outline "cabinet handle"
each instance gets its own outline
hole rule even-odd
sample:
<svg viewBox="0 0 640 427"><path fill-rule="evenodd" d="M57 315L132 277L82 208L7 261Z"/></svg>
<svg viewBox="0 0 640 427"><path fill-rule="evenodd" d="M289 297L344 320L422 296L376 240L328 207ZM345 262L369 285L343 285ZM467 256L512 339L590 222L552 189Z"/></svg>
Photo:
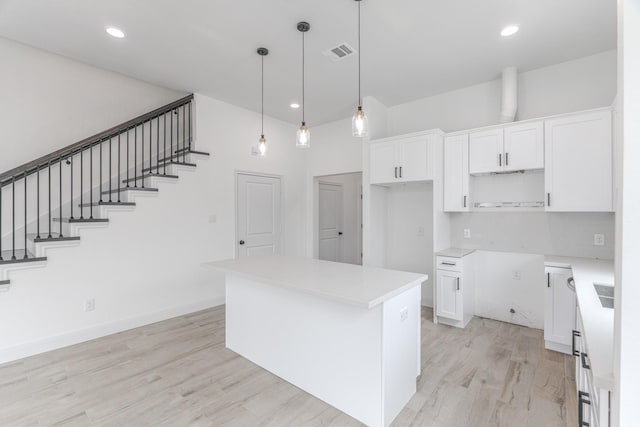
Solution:
<svg viewBox="0 0 640 427"><path fill-rule="evenodd" d="M455 266L456 264L457 263L449 262L441 262L442 266L443 265Z"/></svg>
<svg viewBox="0 0 640 427"><path fill-rule="evenodd" d="M550 193L547 193L547 205L550 206L551 206L551 204Z"/></svg>
<svg viewBox="0 0 640 427"><path fill-rule="evenodd" d="M458 278L460 277L456 278L457 286L457 290L460 290L460 278Z"/></svg>
<svg viewBox="0 0 640 427"><path fill-rule="evenodd" d="M576 343L575 339L581 336L580 332L576 330L573 330L572 333L572 353L575 357L579 357L580 356L580 352L576 349Z"/></svg>
<svg viewBox="0 0 640 427"><path fill-rule="evenodd" d="M505 155L505 158L506 166L510 165L509 164L509 154L508 151Z"/></svg>
<svg viewBox="0 0 640 427"><path fill-rule="evenodd" d="M465 194L463 197L463 207L466 208L467 206L467 197Z"/></svg>
<svg viewBox="0 0 640 427"><path fill-rule="evenodd" d="M550 285L550 272L547 272L547 284L548 288L552 287Z"/></svg>
<svg viewBox="0 0 640 427"><path fill-rule="evenodd" d="M398 177L398 167L395 167L394 169L394 173L396 180Z"/></svg>
<svg viewBox="0 0 640 427"><path fill-rule="evenodd" d="M578 407L578 425L581 427L588 427L589 423L584 420L584 413L585 413L583 405L586 404L591 405L590 397L589 393L579 391L578 396L579 396Z"/></svg>
<svg viewBox="0 0 640 427"><path fill-rule="evenodd" d="M591 369L590 365L588 364L586 360L588 356L586 353L582 352L581 355L581 363L583 368L586 369Z"/></svg>
<svg viewBox="0 0 640 427"><path fill-rule="evenodd" d="M402 166L400 166L399 169L399 175L401 179L402 177Z"/></svg>
<svg viewBox="0 0 640 427"><path fill-rule="evenodd" d="M499 166L502 166L502 156L501 152L498 156L499 164Z"/></svg>

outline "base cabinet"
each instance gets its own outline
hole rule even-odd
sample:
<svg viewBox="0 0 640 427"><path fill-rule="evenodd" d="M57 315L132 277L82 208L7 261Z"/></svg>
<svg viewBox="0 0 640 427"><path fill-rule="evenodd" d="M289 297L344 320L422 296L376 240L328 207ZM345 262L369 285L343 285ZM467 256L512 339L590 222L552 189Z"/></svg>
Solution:
<svg viewBox="0 0 640 427"><path fill-rule="evenodd" d="M436 285L434 289L435 314L434 318L437 323L441 323L461 328L464 328L473 317L474 309L474 295L475 293L472 270L471 272L472 254L461 258L438 256L436 258Z"/></svg>
<svg viewBox="0 0 640 427"><path fill-rule="evenodd" d="M586 342L584 338L584 330L580 313L579 307L576 307L576 328L573 332L573 338L572 346L573 353L576 358L576 383L578 399L578 426L603 427L610 427L610 392L595 386L589 360L589 353Z"/></svg>
<svg viewBox="0 0 640 427"><path fill-rule="evenodd" d="M575 323L575 316L576 296L574 291L570 288L572 281L572 270L568 268L545 267L545 304L544 331L545 347L548 349L561 352L568 354L572 354L572 333Z"/></svg>

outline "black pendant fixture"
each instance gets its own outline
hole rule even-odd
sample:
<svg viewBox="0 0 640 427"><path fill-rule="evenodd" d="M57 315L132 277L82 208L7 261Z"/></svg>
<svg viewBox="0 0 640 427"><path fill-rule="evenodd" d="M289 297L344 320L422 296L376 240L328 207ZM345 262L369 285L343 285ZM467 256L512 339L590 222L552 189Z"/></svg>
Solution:
<svg viewBox="0 0 640 427"><path fill-rule="evenodd" d="M267 48L261 47L257 49L257 53L261 56L261 135L259 139L258 147L259 155L262 157L266 156L267 149L266 140L264 133L264 57L268 55L269 52Z"/></svg>
<svg viewBox="0 0 640 427"><path fill-rule="evenodd" d="M358 4L358 81L358 107L352 119L352 135L355 137L364 137L368 135L369 129L368 119L364 112L362 107L361 84L361 11L360 9L362 0L355 0Z"/></svg>
<svg viewBox="0 0 640 427"><path fill-rule="evenodd" d="M297 28L302 34L302 120L301 125L296 134L296 147L303 148L309 148L311 135L305 121L305 33L309 31L310 27L310 23L302 21L297 24Z"/></svg>

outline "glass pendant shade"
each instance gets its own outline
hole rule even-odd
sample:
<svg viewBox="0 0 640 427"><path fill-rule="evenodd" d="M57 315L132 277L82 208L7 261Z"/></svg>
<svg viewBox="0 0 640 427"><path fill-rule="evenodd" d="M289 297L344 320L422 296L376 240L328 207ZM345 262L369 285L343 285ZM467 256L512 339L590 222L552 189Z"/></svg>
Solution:
<svg viewBox="0 0 640 427"><path fill-rule="evenodd" d="M310 148L310 141L311 137L310 132L304 121L302 123L296 134L296 147L303 148Z"/></svg>
<svg viewBox="0 0 640 427"><path fill-rule="evenodd" d="M262 157L266 156L267 149L266 140L264 134L262 134L259 140L258 148L259 152L259 155Z"/></svg>
<svg viewBox="0 0 640 427"><path fill-rule="evenodd" d="M360 105L357 110L352 119L352 135L355 137L363 137L368 136L369 132L369 128L368 119Z"/></svg>

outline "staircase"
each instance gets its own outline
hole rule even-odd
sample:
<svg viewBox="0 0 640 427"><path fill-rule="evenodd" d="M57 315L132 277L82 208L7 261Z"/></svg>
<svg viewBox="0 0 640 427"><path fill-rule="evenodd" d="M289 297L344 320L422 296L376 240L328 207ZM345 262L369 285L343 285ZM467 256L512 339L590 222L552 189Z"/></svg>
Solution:
<svg viewBox="0 0 640 427"><path fill-rule="evenodd" d="M138 198L157 193L159 183L178 180L181 170L196 168L196 159L207 159L209 154L192 150L193 130L192 124L193 94L16 168L0 175L0 291L9 291L11 271L47 266L47 249L80 245L80 229L108 227L110 211L134 210Z"/></svg>

